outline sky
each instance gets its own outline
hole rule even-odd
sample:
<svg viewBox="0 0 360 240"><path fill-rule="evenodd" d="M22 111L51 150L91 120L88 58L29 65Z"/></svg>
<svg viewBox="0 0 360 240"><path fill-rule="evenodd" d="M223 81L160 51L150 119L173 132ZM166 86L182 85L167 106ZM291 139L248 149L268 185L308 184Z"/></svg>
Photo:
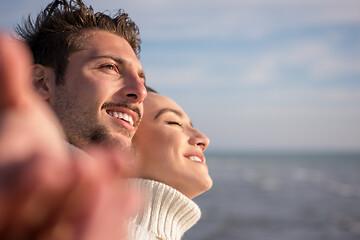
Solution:
<svg viewBox="0 0 360 240"><path fill-rule="evenodd" d="M333 152L360 151L360 0L201 0L182 1L168 0L84 0L85 3L94 7L95 11L109 10L110 15L120 8L124 9L139 26L142 42L141 61L147 77L148 84L162 94L174 99L188 114L196 127L208 136L211 141L208 151L328 151ZM0 28L11 29L29 14L33 16L46 6L49 1L41 0L14 0L0 2Z"/></svg>

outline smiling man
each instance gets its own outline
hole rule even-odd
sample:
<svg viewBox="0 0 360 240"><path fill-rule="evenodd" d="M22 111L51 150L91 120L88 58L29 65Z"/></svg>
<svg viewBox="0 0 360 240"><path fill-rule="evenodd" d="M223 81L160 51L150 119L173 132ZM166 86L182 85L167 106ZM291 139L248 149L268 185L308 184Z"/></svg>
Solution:
<svg viewBox="0 0 360 240"><path fill-rule="evenodd" d="M93 9L84 5L80 0L74 1L56 0L47 6L43 12L39 14L35 22L27 21L22 26L18 26L17 31L29 45L35 59L33 83L37 92L53 108L63 127L68 140L71 144L82 147L92 143L108 143L127 147L131 146L131 140L139 124L143 110L143 101L146 97L145 76L138 58L140 43L138 27L129 19L127 14L119 11L113 18L103 13L94 13Z"/></svg>

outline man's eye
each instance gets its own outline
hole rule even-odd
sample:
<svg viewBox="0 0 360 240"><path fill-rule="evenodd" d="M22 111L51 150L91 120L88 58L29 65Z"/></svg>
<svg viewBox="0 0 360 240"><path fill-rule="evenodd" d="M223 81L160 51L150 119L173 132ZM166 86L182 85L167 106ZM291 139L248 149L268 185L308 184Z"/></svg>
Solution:
<svg viewBox="0 0 360 240"><path fill-rule="evenodd" d="M172 125L177 125L181 127L183 125L181 123L174 121L166 121L167 124Z"/></svg>
<svg viewBox="0 0 360 240"><path fill-rule="evenodd" d="M103 69L108 69L112 71L114 71L118 73L119 71L116 65L112 64L103 64L105 65L101 65L100 68Z"/></svg>

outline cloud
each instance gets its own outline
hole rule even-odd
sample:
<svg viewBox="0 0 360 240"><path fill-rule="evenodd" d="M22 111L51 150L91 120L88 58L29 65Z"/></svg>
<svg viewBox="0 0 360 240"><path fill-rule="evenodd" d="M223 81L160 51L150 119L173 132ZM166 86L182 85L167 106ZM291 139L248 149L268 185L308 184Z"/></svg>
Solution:
<svg viewBox="0 0 360 240"><path fill-rule="evenodd" d="M351 78L360 78L360 44L355 42L351 51L342 50L346 41L331 38L326 34L319 36L305 36L285 42L281 41L272 43L266 48L256 45L244 46L245 50L219 49L215 51L209 48L208 52L186 47L179 48L178 51L168 51L166 47L159 52L145 52L149 57L143 63L147 73L153 82L164 87L180 87L190 83L194 86L201 86L205 84L207 88L218 88L222 86L225 92L227 87L230 90L252 87L270 86L282 83L295 86L303 85L310 86L317 85L321 82L336 82L341 85L350 83ZM155 55L161 55L163 60L159 60L154 67L150 57Z"/></svg>
<svg viewBox="0 0 360 240"><path fill-rule="evenodd" d="M329 41L329 39L324 38L322 39L304 39L294 44L285 52L280 53L282 59L284 60L282 66L286 66L293 65L302 66L307 69L309 77L316 80L325 80L336 76L338 77L345 74L360 74L360 59L357 57L360 52L354 52L346 54L333 42ZM360 46L360 44L356 45Z"/></svg>
<svg viewBox="0 0 360 240"><path fill-rule="evenodd" d="M329 40L329 38L326 34L320 37L314 36L304 36L300 39L283 43L276 44L266 49L258 51L254 49L249 55L243 55L239 56L247 61L240 60L237 56L233 58L234 70L233 74L240 87L244 87L244 83L251 86L264 86L278 82L296 83L300 81L304 84L314 84L318 81L336 81L345 83L348 79L360 77L360 58L359 43L354 43L353 50L349 52L342 49L346 43ZM241 68L236 68L236 62L241 62Z"/></svg>
<svg viewBox="0 0 360 240"><path fill-rule="evenodd" d="M358 0L346 0L342 1L330 0L319 0L315 1L305 0L288 1L282 0L240 0L229 0L225 1L219 0L207 1L203 0L183 1L164 1L160 0L156 1L139 0L137 1L124 1L121 5L126 11L130 11L132 17L140 24L142 31L142 35L148 39L157 40L191 39L206 38L210 38L225 39L229 37L241 38L258 39L278 31L286 29L334 25L353 24L360 24L360 16L359 12L360 4ZM119 6L118 2L107 0L100 3L93 1L93 5L103 8L114 8L114 6Z"/></svg>
<svg viewBox="0 0 360 240"><path fill-rule="evenodd" d="M140 26L142 36L147 39L156 41L165 40L194 39L208 38L223 39L233 38L244 39L259 39L277 32L285 30L322 26L352 24L360 24L359 4L359 0L319 0L315 1L305 0L288 1L284 0L217 0L207 1L203 0L181 1L155 0L135 0L129 1L105 0L101 1L89 0L85 3L93 6L96 11L111 10L124 8ZM41 0L35 0L31 2L22 0L14 0L10 2L4 1L0 2L1 25L11 27L18 23L22 16L27 15L30 11L35 14L47 5L49 1Z"/></svg>

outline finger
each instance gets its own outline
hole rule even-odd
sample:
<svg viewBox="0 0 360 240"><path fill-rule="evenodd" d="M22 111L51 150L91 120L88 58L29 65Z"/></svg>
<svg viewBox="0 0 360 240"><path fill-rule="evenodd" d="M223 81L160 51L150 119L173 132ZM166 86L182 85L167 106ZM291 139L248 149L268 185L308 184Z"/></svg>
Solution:
<svg viewBox="0 0 360 240"><path fill-rule="evenodd" d="M29 51L24 44L19 41L20 40L10 39L9 35L0 34L0 109L11 107L15 107L23 104L26 100L30 92L31 72L31 65L32 59Z"/></svg>

